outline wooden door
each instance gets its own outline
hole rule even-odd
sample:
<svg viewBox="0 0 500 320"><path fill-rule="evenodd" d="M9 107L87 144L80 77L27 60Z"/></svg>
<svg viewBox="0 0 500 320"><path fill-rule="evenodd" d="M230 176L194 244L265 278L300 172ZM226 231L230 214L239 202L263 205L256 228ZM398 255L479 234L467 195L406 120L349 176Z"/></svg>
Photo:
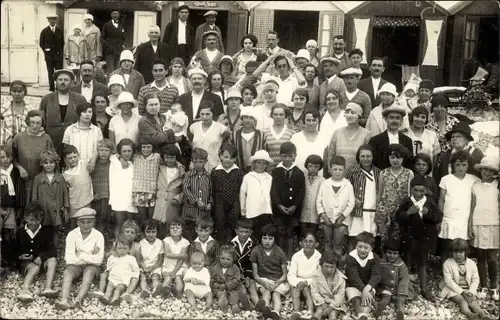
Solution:
<svg viewBox="0 0 500 320"><path fill-rule="evenodd" d="M8 3L5 1L1 3L0 29L0 33L1 57L2 57L1 62L1 81L2 83L6 82L10 82L9 57L9 49L8 12Z"/></svg>
<svg viewBox="0 0 500 320"><path fill-rule="evenodd" d="M248 11L229 11L226 35L227 35L227 41L225 41L226 50L226 54L233 55L239 50L241 49L240 42L242 38L246 33L248 20Z"/></svg>
<svg viewBox="0 0 500 320"><path fill-rule="evenodd" d="M7 20L8 22L8 61L9 69L8 73L10 81L17 80L21 80L27 83L38 83L38 56L39 52L38 47L39 34L37 34L37 27L38 9L37 5L32 2L20 2L12 3L8 3L8 12L9 16Z"/></svg>
<svg viewBox="0 0 500 320"><path fill-rule="evenodd" d="M149 38L147 33L150 26L152 25L156 25L157 19L157 12L141 11L134 11L134 35L133 46L136 47L141 43L149 41Z"/></svg>
<svg viewBox="0 0 500 320"><path fill-rule="evenodd" d="M478 49L479 27L480 20L479 17L467 16L466 19L463 45L464 43L463 52L463 58L461 79L468 79L473 76L477 68L477 53Z"/></svg>

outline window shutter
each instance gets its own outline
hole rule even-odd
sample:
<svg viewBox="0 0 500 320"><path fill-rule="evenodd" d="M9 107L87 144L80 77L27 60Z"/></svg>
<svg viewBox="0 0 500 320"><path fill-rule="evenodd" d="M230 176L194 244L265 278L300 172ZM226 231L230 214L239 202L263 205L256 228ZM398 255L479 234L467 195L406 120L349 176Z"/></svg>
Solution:
<svg viewBox="0 0 500 320"><path fill-rule="evenodd" d="M343 34L344 22L344 14L340 12L336 11L326 11L324 12L320 12L320 20L318 33L319 37L318 45L320 56L324 56L328 53L332 51L333 39L334 36Z"/></svg>
<svg viewBox="0 0 500 320"><path fill-rule="evenodd" d="M257 37L258 41L257 48L261 49L265 49L267 45L266 42L266 37L269 31L274 29L274 10L266 9L254 9L253 30L253 34Z"/></svg>

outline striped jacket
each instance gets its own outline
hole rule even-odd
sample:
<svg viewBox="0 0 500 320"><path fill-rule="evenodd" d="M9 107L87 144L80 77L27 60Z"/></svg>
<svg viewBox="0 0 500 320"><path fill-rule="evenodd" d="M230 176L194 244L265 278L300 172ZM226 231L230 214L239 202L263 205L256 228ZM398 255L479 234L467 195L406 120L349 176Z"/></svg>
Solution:
<svg viewBox="0 0 500 320"><path fill-rule="evenodd" d="M366 182L366 178L361 169L360 165L356 165L346 170L345 175L346 179L350 181L353 186L355 198L361 201L364 201L365 190ZM372 169L375 181L375 185L377 189L377 195L378 193L378 183L381 170L374 166L372 166ZM352 213L353 217L363 217L363 206L355 206Z"/></svg>
<svg viewBox="0 0 500 320"><path fill-rule="evenodd" d="M245 172L249 172L248 167L252 167L250 163L246 163L250 160L245 158L245 153L243 147L242 128L233 132L232 138L232 142L237 149L238 153L236 164ZM266 144L263 133L259 130L255 128L255 133L253 138L251 140L252 146L250 156L254 155L256 151L260 150L265 149Z"/></svg>

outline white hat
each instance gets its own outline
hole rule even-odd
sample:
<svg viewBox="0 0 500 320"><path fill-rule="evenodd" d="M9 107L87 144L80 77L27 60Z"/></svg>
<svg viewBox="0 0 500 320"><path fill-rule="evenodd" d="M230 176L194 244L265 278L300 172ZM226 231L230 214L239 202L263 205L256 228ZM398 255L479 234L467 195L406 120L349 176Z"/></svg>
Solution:
<svg viewBox="0 0 500 320"><path fill-rule="evenodd" d="M407 114L406 109L401 105L397 102L394 102L391 106L387 108L382 111L382 116L385 117L390 113L394 113L392 112L398 113L403 117Z"/></svg>
<svg viewBox="0 0 500 320"><path fill-rule="evenodd" d="M78 219L87 218L95 218L96 214L96 212L94 209L86 207L85 207L83 208L82 208L77 211L72 218Z"/></svg>
<svg viewBox="0 0 500 320"><path fill-rule="evenodd" d="M123 61L127 60L130 61L135 62L134 57L132 51L128 50L123 50L120 55L120 64Z"/></svg>
<svg viewBox="0 0 500 320"><path fill-rule="evenodd" d="M80 29L78 30L82 31L82 28L80 24L75 24L73 27L73 31L76 29Z"/></svg>
<svg viewBox="0 0 500 320"><path fill-rule="evenodd" d="M397 90L395 85L389 82L388 82L384 84L378 92L378 96L379 95L383 92L386 92L391 94L395 97L399 96L398 95Z"/></svg>
<svg viewBox="0 0 500 320"><path fill-rule="evenodd" d="M227 94L225 98L225 102L227 105L227 100L231 98L239 98L242 102L243 100L240 90L239 90L235 87L231 87L227 92Z"/></svg>
<svg viewBox="0 0 500 320"><path fill-rule="evenodd" d="M89 20L94 21L94 19L92 15L90 14L85 14L84 17L83 21L84 19L84 21L88 19L91 19Z"/></svg>
<svg viewBox="0 0 500 320"><path fill-rule="evenodd" d="M483 169L488 169L493 171L497 173L498 172L500 171L500 160L498 156L497 156L487 155L489 156L484 156L481 160L479 164L475 164L474 167L477 170Z"/></svg>
<svg viewBox="0 0 500 320"><path fill-rule="evenodd" d="M297 52L297 56L296 54L295 59L300 58L304 58L308 60L306 61L310 61L310 54L308 50L306 49L301 49Z"/></svg>
<svg viewBox="0 0 500 320"><path fill-rule="evenodd" d="M349 75L356 75L361 76L362 74L361 70L357 69L358 68L354 68L350 67L352 68L348 68L340 72L341 77L342 76Z"/></svg>
<svg viewBox="0 0 500 320"><path fill-rule="evenodd" d="M110 86L114 84L118 84L120 85L124 88L126 87L125 84L123 76L122 76L119 74L113 74L115 75L111 75L111 76L108 83L108 87L112 87Z"/></svg>
<svg viewBox="0 0 500 320"><path fill-rule="evenodd" d="M209 11L208 11L203 15L206 17L212 15L216 16L218 15L217 11L211 10Z"/></svg>
<svg viewBox="0 0 500 320"><path fill-rule="evenodd" d="M354 113L359 115L360 118L363 114L363 110L361 106L358 103L354 102L349 102L345 107L344 111L345 110L350 110Z"/></svg>
<svg viewBox="0 0 500 320"><path fill-rule="evenodd" d="M45 17L48 19L53 18L58 18L58 15L54 13L55 14L49 14Z"/></svg>
<svg viewBox="0 0 500 320"><path fill-rule="evenodd" d="M119 110L120 104L127 103L131 103L136 107L138 106L137 102L134 98L132 94L130 92L124 91L119 95L117 100L115 104L115 108Z"/></svg>
<svg viewBox="0 0 500 320"><path fill-rule="evenodd" d="M262 160L268 162L268 164L270 164L274 163L273 159L270 157L268 152L264 150L258 150L254 155L250 157L249 161L252 163L258 160ZM246 107L249 108L251 107Z"/></svg>
<svg viewBox="0 0 500 320"><path fill-rule="evenodd" d="M313 39L311 39L306 42L306 47L311 45L312 46L317 47L317 41Z"/></svg>
<svg viewBox="0 0 500 320"><path fill-rule="evenodd" d="M320 63L321 63L328 62L326 61L332 62L337 65L338 65L342 62L340 60L330 56L325 56L327 57L324 57L320 59Z"/></svg>
<svg viewBox="0 0 500 320"><path fill-rule="evenodd" d="M188 76L190 77L194 74L200 74L204 76L206 79L208 76L207 74L203 69L199 68L193 68L188 71Z"/></svg>
<svg viewBox="0 0 500 320"><path fill-rule="evenodd" d="M252 118L256 119L256 114L255 116L254 108L250 106L246 107L242 107L240 110L240 118L244 116L254 117Z"/></svg>

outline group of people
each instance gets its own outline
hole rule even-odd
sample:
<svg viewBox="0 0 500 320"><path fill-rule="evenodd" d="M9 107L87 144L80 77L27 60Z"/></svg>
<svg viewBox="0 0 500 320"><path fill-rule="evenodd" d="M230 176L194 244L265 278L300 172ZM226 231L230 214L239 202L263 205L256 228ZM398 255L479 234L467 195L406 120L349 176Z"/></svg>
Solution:
<svg viewBox="0 0 500 320"><path fill-rule="evenodd" d="M199 35L205 47L191 54L180 40L191 36L192 31L180 31L189 14L189 6L178 7L178 19L167 26L163 43L174 43L178 54L169 61L148 54L160 52L160 29L153 25L149 30L150 41L140 45L135 52L120 49L117 68L109 71L103 84L96 80L95 60L79 61L81 82L75 83L74 71L62 68L54 72L54 91L43 97L38 107L25 104L26 84L15 80L10 85L11 100L1 108L0 186L3 265L13 266L25 276L20 300L33 301L30 286L41 271L47 271L43 296L57 298L56 305L60 309L80 308L94 281L99 279L98 289L89 293L105 304L133 303L138 285L141 297L185 295L194 309L198 299L206 299L206 310L216 302L223 311L258 310L266 318L279 319L283 296L291 295L294 312L290 318L340 319L350 305L361 320L371 312L378 318L394 300L397 320L404 319L404 305L409 296L410 277L419 278L421 296L432 302L435 298L428 287L427 265L429 253L443 257L441 297L451 299L469 319L491 318L487 311L480 309L477 298L499 300L497 255L500 244L499 185L500 160L473 147L470 127L447 112L449 100L445 95L433 95L434 83L427 79L408 82L400 95L394 85L383 79L384 59L373 57L368 71L359 66L363 52L357 48L345 53L343 36L334 37L332 53L319 58L315 41L310 39L296 55L278 46L279 34L269 31L266 50L256 50L257 38L250 34L241 39L242 50L233 56L223 55L220 37L207 17L208 29ZM60 293L53 288L61 232L69 226L65 241L63 285ZM69 302L73 282L82 277L82 283L73 301ZM471 247L478 264L467 256Z"/></svg>

